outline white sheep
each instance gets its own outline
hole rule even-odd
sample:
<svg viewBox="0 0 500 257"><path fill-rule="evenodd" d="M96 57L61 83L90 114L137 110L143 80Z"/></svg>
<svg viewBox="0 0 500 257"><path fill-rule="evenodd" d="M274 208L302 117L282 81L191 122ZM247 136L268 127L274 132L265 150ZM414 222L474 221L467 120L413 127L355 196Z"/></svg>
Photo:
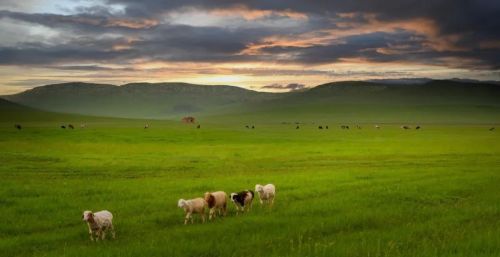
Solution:
<svg viewBox="0 0 500 257"><path fill-rule="evenodd" d="M205 210L207 206L207 202L202 198L197 198L189 200L180 199L178 202L178 206L179 208L183 208L186 214L184 224L187 224L190 219L192 224L193 223L194 223L192 215L193 213L197 213L200 214L203 224L205 221Z"/></svg>
<svg viewBox="0 0 500 257"><path fill-rule="evenodd" d="M216 191L218 192L211 192L213 193L207 192L205 194L205 198L204 198L208 205L209 210L210 208L209 215L209 220L210 220L215 217L216 212L216 210L220 216L221 214L221 210L224 217L226 215L227 205L227 196L225 192L221 191Z"/></svg>
<svg viewBox="0 0 500 257"><path fill-rule="evenodd" d="M115 233L114 228L112 222L113 216L110 211L105 210L94 213L88 210L83 212L82 219L88 224L89 233L91 241L94 241L94 233L97 241L101 238L101 240L105 240L106 232L110 230L112 234L112 238L115 239Z"/></svg>
<svg viewBox="0 0 500 257"><path fill-rule="evenodd" d="M262 204L267 203L271 205L272 206L273 205L276 192L275 187L273 184L268 184L264 186L257 184L255 187L255 191L259 193L260 203Z"/></svg>

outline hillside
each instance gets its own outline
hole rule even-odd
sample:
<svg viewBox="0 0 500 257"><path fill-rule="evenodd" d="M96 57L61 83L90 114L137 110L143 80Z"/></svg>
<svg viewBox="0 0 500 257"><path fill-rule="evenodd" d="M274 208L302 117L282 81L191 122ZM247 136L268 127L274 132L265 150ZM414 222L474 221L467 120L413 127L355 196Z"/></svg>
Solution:
<svg viewBox="0 0 500 257"><path fill-rule="evenodd" d="M500 86L491 84L444 80L429 80L422 83L366 82L352 81L328 83L305 91L288 93L265 93L229 86L208 86L179 83L140 83L118 86L102 84L70 83L42 86L15 95L5 96L8 100L48 111L103 116L138 118L161 118L174 119L186 115L195 115L203 121L213 120L243 122L310 122L321 121L344 122L434 122L451 123L455 122L490 123L500 122Z"/></svg>
<svg viewBox="0 0 500 257"><path fill-rule="evenodd" d="M104 116L136 118L172 118L191 114L212 112L244 103L249 104L275 98L279 95L258 92L230 86L206 86L181 83L159 83L155 84L145 83L136 83L119 86L104 84L72 83L65 83L38 87L18 94L5 97L6 99L29 106L49 111Z"/></svg>

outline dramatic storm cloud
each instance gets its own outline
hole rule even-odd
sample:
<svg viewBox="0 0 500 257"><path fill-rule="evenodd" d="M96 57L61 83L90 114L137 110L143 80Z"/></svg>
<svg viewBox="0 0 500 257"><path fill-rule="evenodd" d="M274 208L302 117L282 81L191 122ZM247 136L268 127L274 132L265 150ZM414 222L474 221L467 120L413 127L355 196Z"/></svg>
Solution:
<svg viewBox="0 0 500 257"><path fill-rule="evenodd" d="M0 93L12 92L39 85L42 81L73 81L77 80L118 84L139 81L180 81L209 84L227 84L269 90L294 90L296 85L307 87L334 80L379 79L411 77L449 78L453 77L498 80L500 65L500 2L491 0L460 1L452 0L421 1L407 0L342 1L338 0L309 1L305 0L251 0L239 1L217 0L148 0L144 1L126 0L63 0L59 1L39 0L18 1L4 0L0 4Z"/></svg>

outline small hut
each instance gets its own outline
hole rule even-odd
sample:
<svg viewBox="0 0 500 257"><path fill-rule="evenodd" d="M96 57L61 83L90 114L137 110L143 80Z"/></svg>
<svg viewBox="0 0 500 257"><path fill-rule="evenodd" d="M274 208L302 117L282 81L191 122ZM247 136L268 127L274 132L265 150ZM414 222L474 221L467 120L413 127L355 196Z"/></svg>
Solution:
<svg viewBox="0 0 500 257"><path fill-rule="evenodd" d="M195 123L195 118L190 116L186 117L184 117L182 118L182 122L187 124L191 124Z"/></svg>

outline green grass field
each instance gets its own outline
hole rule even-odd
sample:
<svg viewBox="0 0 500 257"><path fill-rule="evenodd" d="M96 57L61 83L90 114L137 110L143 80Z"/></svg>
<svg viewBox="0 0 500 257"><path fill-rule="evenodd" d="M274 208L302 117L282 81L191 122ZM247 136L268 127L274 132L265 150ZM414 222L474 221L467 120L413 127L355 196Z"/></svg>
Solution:
<svg viewBox="0 0 500 257"><path fill-rule="evenodd" d="M244 124L216 122L203 124L201 129L168 121L149 121L151 129L143 130L144 121L104 119L89 120L85 129L61 130L56 117L49 122L25 122L23 131L14 130L12 122L0 122L0 204L2 211L0 222L0 256L434 256L500 256L500 131L489 131L486 125L451 125L425 124L422 130L401 130L398 124L382 124L380 130L373 129L373 124L363 124L363 129L342 130L332 123L329 130L317 130L317 125L307 124L296 130L295 125L274 123L256 124L256 130L245 129ZM253 189L256 183L274 183L277 188L276 204L272 209L263 208L255 201L252 212L235 217L235 209L231 202L228 216L206 224L183 225L184 212L176 206L178 199L200 197L206 191L223 190L229 193L245 189ZM93 243L88 238L86 225L81 219L82 210L95 210L107 209L113 213L117 236L115 240Z"/></svg>

